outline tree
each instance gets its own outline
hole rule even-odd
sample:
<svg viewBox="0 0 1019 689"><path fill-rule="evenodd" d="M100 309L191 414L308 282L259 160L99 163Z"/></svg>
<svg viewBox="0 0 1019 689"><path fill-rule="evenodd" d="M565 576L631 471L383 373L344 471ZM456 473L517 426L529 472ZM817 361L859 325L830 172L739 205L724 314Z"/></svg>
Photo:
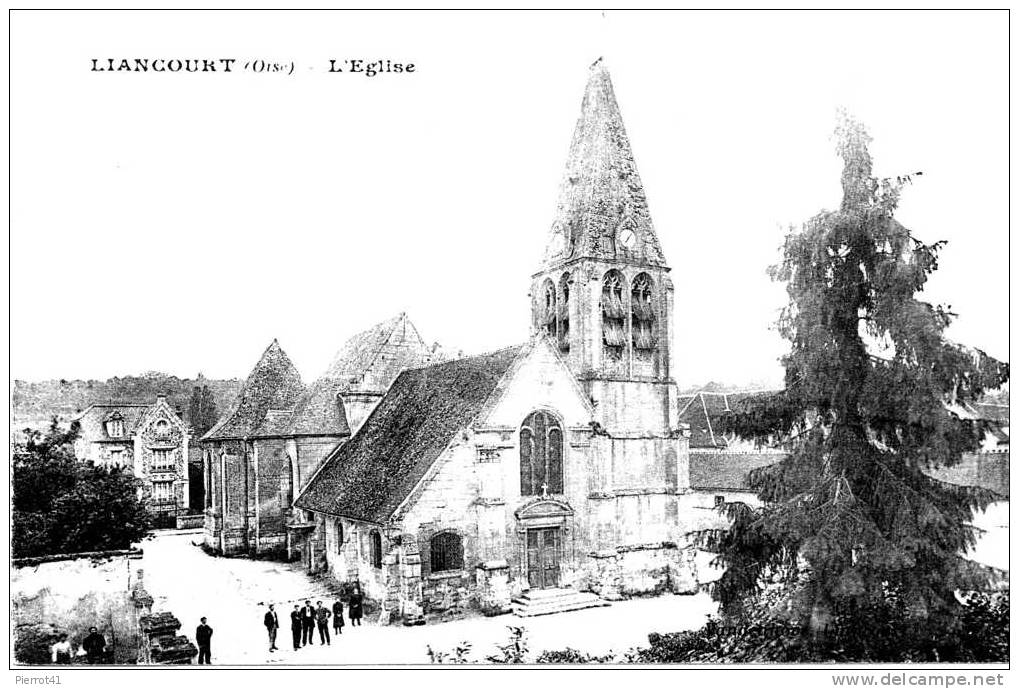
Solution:
<svg viewBox="0 0 1019 689"><path fill-rule="evenodd" d="M218 411L216 407L214 396L207 385L194 385L189 401L188 420L196 437L200 438L212 428L218 420ZM199 383L204 379L199 374Z"/></svg>
<svg viewBox="0 0 1019 689"><path fill-rule="evenodd" d="M150 518L140 494L140 481L120 468L104 468L75 460L72 447L79 430L74 424L69 431L61 430L55 417L46 435L30 430L25 444L15 446L12 479L13 499L12 522L12 549L15 557L33 557L61 553L124 549L145 536L150 528Z"/></svg>
<svg viewBox="0 0 1019 689"><path fill-rule="evenodd" d="M934 466L957 464L963 453L978 448L980 428L952 412L953 407L1007 381L1009 366L945 340L943 333L954 314L918 299L945 243L924 244L893 218L902 191L914 176L880 179L873 177L868 135L862 124L843 114L835 135L842 160L843 199L838 210L821 212L786 237L781 262L770 270L772 278L785 283L789 300L777 326L792 347L783 360L786 387L782 393L744 403L728 421L727 430L752 438L784 438L790 453L784 461L751 474L751 484L765 503L760 509L737 503L725 506L732 528L701 535L726 569L712 591L730 616L746 609L766 582L782 582L786 609L805 634L819 640L834 618L895 600L934 637L955 625L959 606L954 592L973 588L980 573L960 556L976 539L969 520L992 499L986 491L941 483L926 473Z"/></svg>

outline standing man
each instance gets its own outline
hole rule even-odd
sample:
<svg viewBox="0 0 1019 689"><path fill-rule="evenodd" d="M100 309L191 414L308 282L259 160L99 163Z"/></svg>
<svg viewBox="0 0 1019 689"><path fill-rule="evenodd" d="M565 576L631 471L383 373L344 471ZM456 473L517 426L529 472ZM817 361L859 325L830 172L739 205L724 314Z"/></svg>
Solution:
<svg viewBox="0 0 1019 689"><path fill-rule="evenodd" d="M329 609L323 606L322 601L317 601L317 606L315 611L317 624L320 637L320 642L325 645L331 645L329 629L329 620L331 616Z"/></svg>
<svg viewBox="0 0 1019 689"><path fill-rule="evenodd" d="M315 623L316 618L314 609L311 604L310 600L307 600L304 607L301 612L302 616L302 645L313 644Z"/></svg>
<svg viewBox="0 0 1019 689"><path fill-rule="evenodd" d="M98 631L97 627L91 627L89 635L83 640L82 647L86 652L88 664L98 664L103 662L106 644L105 639Z"/></svg>
<svg viewBox="0 0 1019 689"><path fill-rule="evenodd" d="M349 597L348 602L348 615L351 622L351 626L360 626L363 613L363 602L364 598L359 583L355 583L354 590Z"/></svg>
<svg viewBox="0 0 1019 689"><path fill-rule="evenodd" d="M213 633L213 629L207 624L207 618L203 616L200 620L200 625L196 628L195 637L199 650L198 659L198 664L211 664L211 637Z"/></svg>
<svg viewBox="0 0 1019 689"><path fill-rule="evenodd" d="M273 652L277 650L276 641L277 632L279 627L278 617L273 604L269 604L268 610L265 614L263 622L267 630L270 644L269 651Z"/></svg>
<svg viewBox="0 0 1019 689"><path fill-rule="evenodd" d="M300 607L296 603L293 610L290 614L293 646L295 651L300 649L302 645L302 616Z"/></svg>

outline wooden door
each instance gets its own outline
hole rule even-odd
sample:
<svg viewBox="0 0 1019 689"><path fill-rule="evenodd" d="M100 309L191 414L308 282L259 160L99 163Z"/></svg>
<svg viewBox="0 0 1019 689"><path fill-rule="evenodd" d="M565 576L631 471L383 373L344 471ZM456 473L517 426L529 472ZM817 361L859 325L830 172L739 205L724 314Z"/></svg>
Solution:
<svg viewBox="0 0 1019 689"><path fill-rule="evenodd" d="M528 578L531 588L539 589L556 588L559 584L559 574L561 554L561 530L557 528L542 528L527 530L527 556Z"/></svg>

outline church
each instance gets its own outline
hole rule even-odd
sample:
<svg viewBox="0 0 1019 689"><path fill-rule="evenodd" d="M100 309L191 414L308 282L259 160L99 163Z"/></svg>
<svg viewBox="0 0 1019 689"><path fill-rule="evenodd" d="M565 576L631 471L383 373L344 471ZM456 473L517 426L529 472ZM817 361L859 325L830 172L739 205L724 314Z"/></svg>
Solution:
<svg viewBox="0 0 1019 689"><path fill-rule="evenodd" d="M544 256L530 280L531 334L525 343L489 353L406 370L399 375L357 432L336 447L294 502L313 525L304 547L307 565L345 582L358 581L367 595L381 603L383 619L441 618L471 607L493 615L514 609L526 615L598 605L624 596L697 590L694 559L686 540L699 505L690 488L689 425L682 422L675 379L673 287L608 74L600 60L591 67Z"/></svg>
<svg viewBox="0 0 1019 689"><path fill-rule="evenodd" d="M352 337L337 354L325 373L309 387L305 387L295 366L276 340L267 347L244 383L231 409L201 439L205 487L204 546L212 552L224 555L295 557L311 524L292 509L293 501L321 465L321 461L360 426L402 370L443 360L455 354L436 345L428 346L403 312Z"/></svg>

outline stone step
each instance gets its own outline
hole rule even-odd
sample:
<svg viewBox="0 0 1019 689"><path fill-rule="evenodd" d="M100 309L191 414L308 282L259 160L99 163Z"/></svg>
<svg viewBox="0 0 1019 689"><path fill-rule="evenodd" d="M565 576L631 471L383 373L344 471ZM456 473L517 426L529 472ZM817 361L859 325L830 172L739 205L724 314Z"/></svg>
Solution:
<svg viewBox="0 0 1019 689"><path fill-rule="evenodd" d="M512 600L513 611L517 616L526 617L545 615L597 607L609 606L608 602L601 599L596 594L580 592L570 589L553 589L536 592L532 591L524 593Z"/></svg>

